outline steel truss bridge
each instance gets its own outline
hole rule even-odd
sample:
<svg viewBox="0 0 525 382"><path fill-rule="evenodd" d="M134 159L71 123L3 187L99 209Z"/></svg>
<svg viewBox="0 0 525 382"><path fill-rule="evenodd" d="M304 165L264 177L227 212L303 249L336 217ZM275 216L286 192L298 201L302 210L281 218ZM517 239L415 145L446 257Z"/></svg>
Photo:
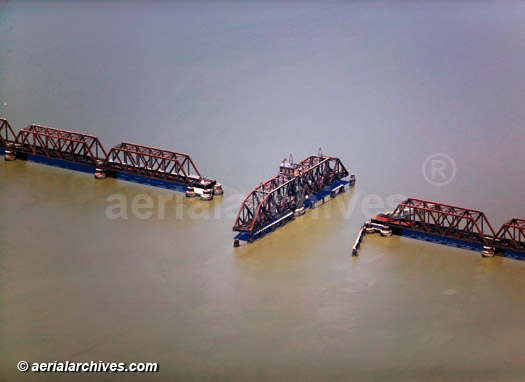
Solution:
<svg viewBox="0 0 525 382"><path fill-rule="evenodd" d="M31 125L21 129L16 139L18 144L15 150L17 154L22 153L37 155L45 157L95 166L100 162L104 160L107 154L96 136L62 130L44 126L36 125Z"/></svg>
<svg viewBox="0 0 525 382"><path fill-rule="evenodd" d="M499 231L495 232L484 213L480 211L434 202L413 198L409 198L399 204L393 212L378 215L371 220L390 226L393 230L400 229L407 229L453 239L475 243L501 250L509 249L520 252L525 252L525 219L514 218L503 224Z"/></svg>
<svg viewBox="0 0 525 382"><path fill-rule="evenodd" d="M13 148L17 141L17 135L13 132L12 128L7 120L3 118L0 118L0 149L4 149L12 146Z"/></svg>
<svg viewBox="0 0 525 382"><path fill-rule="evenodd" d="M241 206L232 230L247 233L251 239L253 234L268 224L281 218L298 208L302 207L307 200L318 192L349 175L347 170L338 158L320 155L310 156L297 164L294 175L290 176L282 173L253 189L244 200Z"/></svg>
<svg viewBox="0 0 525 382"><path fill-rule="evenodd" d="M189 186L194 186L206 188L213 187L215 181L202 178L195 164L189 155L187 154L150 147L132 143L124 142L111 148L104 162L104 166L109 175L114 171L120 171L140 176L147 177L186 184Z"/></svg>
<svg viewBox="0 0 525 382"><path fill-rule="evenodd" d="M107 153L96 136L79 133L34 124L21 129L18 135L14 133L7 119L0 118L0 149L8 149L14 152L14 158L27 159L29 155L61 161L70 162L91 166L106 172L110 175L120 172L191 186L203 188L212 188L216 182L202 177L191 157L187 154L124 142L115 146ZM48 164L57 162L49 161Z"/></svg>

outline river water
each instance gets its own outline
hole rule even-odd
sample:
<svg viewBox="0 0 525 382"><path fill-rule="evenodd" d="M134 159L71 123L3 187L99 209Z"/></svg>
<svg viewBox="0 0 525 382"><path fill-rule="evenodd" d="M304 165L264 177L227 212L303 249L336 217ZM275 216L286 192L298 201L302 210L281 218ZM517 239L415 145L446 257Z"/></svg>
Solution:
<svg viewBox="0 0 525 382"><path fill-rule="evenodd" d="M513 216L524 217L525 104L525 5L520 2L255 2L43 2L0 1L0 116L8 119L15 130L34 123L97 135L107 149L123 140L190 153L202 174L223 183L225 194L208 203L161 189L110 179L96 181L89 175L21 161L0 163L0 373L4 380L171 380L444 381L515 381L524 379L525 262L501 258L483 259L479 253L397 237L365 236L358 258L351 258L351 246L362 223L376 212L391 209L404 197L418 197L485 211L495 230ZM357 178L357 186L253 244L233 249L231 228L242 199L255 186L276 174L280 160L292 152L297 162L321 148L325 154L337 156ZM161 368L157 374L76 374L22 373L15 368L20 359L30 362L157 362Z"/></svg>

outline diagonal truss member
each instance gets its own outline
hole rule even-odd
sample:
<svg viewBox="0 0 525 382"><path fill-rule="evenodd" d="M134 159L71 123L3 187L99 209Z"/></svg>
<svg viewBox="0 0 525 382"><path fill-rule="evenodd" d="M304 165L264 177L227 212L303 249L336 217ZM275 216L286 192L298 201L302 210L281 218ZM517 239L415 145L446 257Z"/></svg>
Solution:
<svg viewBox="0 0 525 382"><path fill-rule="evenodd" d="M36 125L31 125L20 130L17 139L21 147L17 147L17 151L40 156L90 165L97 165L97 162L105 160L106 152L96 136L62 130L44 126Z"/></svg>
<svg viewBox="0 0 525 382"><path fill-rule="evenodd" d="M393 212L389 216L388 222L391 223L401 222L404 227L419 231L437 235L489 245L495 236L493 229L483 212L419 199L409 198L399 204Z"/></svg>
<svg viewBox="0 0 525 382"><path fill-rule="evenodd" d="M12 128L7 120L3 118L0 118L0 148L5 148L17 143L17 137L15 133L13 132Z"/></svg>
<svg viewBox="0 0 525 382"><path fill-rule="evenodd" d="M105 166L107 170L116 170L141 176L145 176L170 181L181 182L190 186L213 186L210 180L202 178L196 166L191 158L188 154L181 153L125 142L111 148L106 159Z"/></svg>
<svg viewBox="0 0 525 382"><path fill-rule="evenodd" d="M525 219L514 218L503 224L499 231L495 236L494 245L517 250L520 251L525 251Z"/></svg>
<svg viewBox="0 0 525 382"><path fill-rule="evenodd" d="M333 183L348 176L348 172L344 166L338 158L319 155L313 155L298 163L296 171L293 177L285 175L281 173L252 190L242 203L233 228L234 231L245 232L252 236L259 229L289 212L302 206L307 196L315 194Z"/></svg>

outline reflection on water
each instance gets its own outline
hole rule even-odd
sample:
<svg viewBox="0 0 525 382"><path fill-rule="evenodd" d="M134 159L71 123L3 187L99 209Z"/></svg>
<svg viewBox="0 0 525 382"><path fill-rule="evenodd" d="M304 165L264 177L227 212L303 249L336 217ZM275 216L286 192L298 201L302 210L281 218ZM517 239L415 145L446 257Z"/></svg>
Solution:
<svg viewBox="0 0 525 382"><path fill-rule="evenodd" d="M204 176L219 179L226 193L208 204L176 193L112 179L95 181L92 176L20 161L0 163L0 373L8 381L33 379L15 370L17 362L69 361L156 362L160 364L159 380L282 380L515 381L524 378L525 263L501 258L483 259L478 253L397 237L365 236L358 258L351 257L351 248L360 225L375 212L391 208L394 197L410 196L484 210L495 228L513 215L524 217L522 165L524 158L525 51L523 5L512 3L413 4L321 3L242 3L94 2L12 3L0 7L0 113L17 129L35 123L97 135L107 148L124 140L190 153ZM281 158L292 152L297 161L316 152L320 145L326 154L337 156L357 178L356 187L252 244L233 249L231 228L244 194L276 173ZM443 153L454 159L458 174L448 185L439 188L424 180L421 164L434 153ZM38 380L144 380L144 375L86 374L40 374ZM151 198L153 205L151 216L133 213L133 200ZM108 216L114 195L124 198L124 215Z"/></svg>

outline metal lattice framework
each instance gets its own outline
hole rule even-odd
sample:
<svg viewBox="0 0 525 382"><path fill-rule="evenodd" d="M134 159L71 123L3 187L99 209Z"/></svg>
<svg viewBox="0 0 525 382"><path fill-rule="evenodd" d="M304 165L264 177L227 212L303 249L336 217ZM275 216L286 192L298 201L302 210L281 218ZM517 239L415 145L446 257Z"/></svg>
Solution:
<svg viewBox="0 0 525 382"><path fill-rule="evenodd" d="M4 148L8 147L17 143L17 136L13 131L9 123L6 119L2 118L0 118L0 148Z"/></svg>
<svg viewBox="0 0 525 382"><path fill-rule="evenodd" d="M16 151L68 161L91 165L97 165L97 162L104 160L107 154L96 136L62 130L44 126L36 125L30 125L19 132L17 139L20 146Z"/></svg>
<svg viewBox="0 0 525 382"><path fill-rule="evenodd" d="M400 225L404 228L410 229L451 238L489 245L495 236L493 229L483 212L419 199L409 198L399 204L393 212L389 215L387 222L392 226Z"/></svg>
<svg viewBox="0 0 525 382"><path fill-rule="evenodd" d="M240 232L245 232L251 235L255 232L269 223L279 218L303 204L307 196L313 195L336 181L348 176L348 172L344 166L338 158L318 155L309 157L297 164L296 176L290 177L280 174L252 190L242 203L233 230Z"/></svg>
<svg viewBox="0 0 525 382"><path fill-rule="evenodd" d="M525 219L514 218L503 224L498 232L495 237L494 244L495 246L507 248L516 250L521 251L525 251Z"/></svg>
<svg viewBox="0 0 525 382"><path fill-rule="evenodd" d="M185 184L189 186L196 186L205 188L213 186L214 181L202 178L190 155L131 143L124 142L111 148L104 164L107 170L115 170L133 174Z"/></svg>

